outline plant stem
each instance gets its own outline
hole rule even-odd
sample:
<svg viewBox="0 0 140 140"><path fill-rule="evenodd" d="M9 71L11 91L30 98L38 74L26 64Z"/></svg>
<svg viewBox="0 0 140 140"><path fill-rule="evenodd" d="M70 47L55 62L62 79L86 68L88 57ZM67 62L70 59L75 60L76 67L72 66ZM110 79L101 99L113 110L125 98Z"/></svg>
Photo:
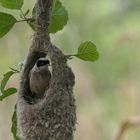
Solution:
<svg viewBox="0 0 140 140"><path fill-rule="evenodd" d="M72 59L72 56L76 56L78 54L71 54L69 55L65 55L67 59Z"/></svg>
<svg viewBox="0 0 140 140"><path fill-rule="evenodd" d="M34 19L32 18L27 18L25 19L16 21L19 22L23 22L34 21Z"/></svg>
<svg viewBox="0 0 140 140"><path fill-rule="evenodd" d="M69 54L71 55L66 55L67 57L76 56L78 54Z"/></svg>
<svg viewBox="0 0 140 140"><path fill-rule="evenodd" d="M22 10L23 9L20 9L21 13L25 20L27 19Z"/></svg>
<svg viewBox="0 0 140 140"><path fill-rule="evenodd" d="M15 73L20 73L20 71L14 68L10 67L9 68Z"/></svg>
<svg viewBox="0 0 140 140"><path fill-rule="evenodd" d="M24 19L22 20L16 21L19 22L25 22L25 20L28 24L29 21L34 21L34 19L32 18L26 18L26 17L23 11L22 10L21 8L20 10L22 15Z"/></svg>

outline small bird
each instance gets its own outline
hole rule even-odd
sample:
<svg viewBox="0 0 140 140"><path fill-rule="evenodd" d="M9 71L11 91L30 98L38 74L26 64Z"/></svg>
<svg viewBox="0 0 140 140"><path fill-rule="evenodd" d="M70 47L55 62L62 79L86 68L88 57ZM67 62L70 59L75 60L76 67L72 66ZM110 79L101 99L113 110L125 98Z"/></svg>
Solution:
<svg viewBox="0 0 140 140"><path fill-rule="evenodd" d="M48 59L44 58L39 58L36 62L30 73L29 77L30 79L30 88L32 93L35 94L36 97L42 97L44 94L45 90L49 88L50 81L51 77L51 73L48 67L49 67L50 63Z"/></svg>

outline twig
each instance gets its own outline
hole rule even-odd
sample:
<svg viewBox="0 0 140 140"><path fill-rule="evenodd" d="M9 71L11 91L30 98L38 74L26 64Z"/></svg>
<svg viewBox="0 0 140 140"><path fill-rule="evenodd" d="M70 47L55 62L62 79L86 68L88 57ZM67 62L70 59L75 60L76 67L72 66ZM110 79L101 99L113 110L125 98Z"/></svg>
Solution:
<svg viewBox="0 0 140 140"><path fill-rule="evenodd" d="M73 56L76 56L76 54L71 54L69 55L65 55L67 59L72 59Z"/></svg>
<svg viewBox="0 0 140 140"><path fill-rule="evenodd" d="M20 70L14 69L16 68L8 67L15 73L20 73Z"/></svg>
<svg viewBox="0 0 140 140"><path fill-rule="evenodd" d="M15 21L18 22L24 22L35 21L35 19L31 18L26 18L26 19Z"/></svg>
<svg viewBox="0 0 140 140"><path fill-rule="evenodd" d="M133 117L132 117L124 121L121 126L115 138L115 140L122 140L123 137L126 132L129 128L136 127L140 126L140 116L135 116Z"/></svg>

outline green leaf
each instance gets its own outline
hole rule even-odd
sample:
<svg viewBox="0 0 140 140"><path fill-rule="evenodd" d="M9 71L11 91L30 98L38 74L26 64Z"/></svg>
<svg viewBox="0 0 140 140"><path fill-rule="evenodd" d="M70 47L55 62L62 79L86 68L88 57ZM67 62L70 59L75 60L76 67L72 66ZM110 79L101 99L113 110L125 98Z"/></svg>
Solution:
<svg viewBox="0 0 140 140"><path fill-rule="evenodd" d="M28 21L29 26L31 27L34 32L36 29L35 21Z"/></svg>
<svg viewBox="0 0 140 140"><path fill-rule="evenodd" d="M64 28L63 27L67 24L68 18L68 13L65 8L66 7L63 7L61 2L57 0L55 1L53 2L55 2L52 10L51 22L49 28L50 33L55 33L60 30Z"/></svg>
<svg viewBox="0 0 140 140"><path fill-rule="evenodd" d="M7 83L10 78L14 73L13 71L11 71L7 72L5 75L4 73L4 77L1 83L1 92L4 92L5 87Z"/></svg>
<svg viewBox="0 0 140 140"><path fill-rule="evenodd" d="M31 27L34 32L36 29L35 17L36 11L35 6L32 11L32 19L35 19L32 21L28 21L29 26Z"/></svg>
<svg viewBox="0 0 140 140"><path fill-rule="evenodd" d="M15 104L15 108L12 118L12 124L11 131L13 134L14 139L16 140L20 140L17 136L17 119L16 110L16 106Z"/></svg>
<svg viewBox="0 0 140 140"><path fill-rule="evenodd" d="M3 91L2 97L1 95L0 97L0 101L1 101L7 97L12 95L16 93L17 91L17 89L15 88L8 88L7 90Z"/></svg>
<svg viewBox="0 0 140 140"><path fill-rule="evenodd" d="M29 14L30 10L29 8L24 14L24 16L27 16Z"/></svg>
<svg viewBox="0 0 140 140"><path fill-rule="evenodd" d="M34 21L28 21L29 26L31 27L34 32L36 30L35 17L36 11L35 6L32 11L32 19L34 19Z"/></svg>
<svg viewBox="0 0 140 140"><path fill-rule="evenodd" d="M32 18L35 19L36 13L36 7L34 7L32 11Z"/></svg>
<svg viewBox="0 0 140 140"><path fill-rule="evenodd" d="M9 32L9 30L13 27L17 20L11 15L6 13L1 13L0 11L0 38L4 36L5 34Z"/></svg>
<svg viewBox="0 0 140 140"><path fill-rule="evenodd" d="M5 89L5 87L8 81L13 74L17 73L18 72L11 71L7 72L5 75L4 73L4 77L1 83L1 85L0 89L2 93L2 96L1 94L0 99L1 101L5 98L16 93L17 91L17 89L15 88L11 88Z"/></svg>
<svg viewBox="0 0 140 140"><path fill-rule="evenodd" d="M96 47L95 44L89 41L87 41L85 42L80 44L79 49L78 47L78 52L75 56L83 60L88 61L94 61L98 59L99 58L99 54L97 50L96 51Z"/></svg>
<svg viewBox="0 0 140 140"><path fill-rule="evenodd" d="M23 0L0 0L0 4L1 3L3 7L10 9L21 9L21 8L23 4Z"/></svg>

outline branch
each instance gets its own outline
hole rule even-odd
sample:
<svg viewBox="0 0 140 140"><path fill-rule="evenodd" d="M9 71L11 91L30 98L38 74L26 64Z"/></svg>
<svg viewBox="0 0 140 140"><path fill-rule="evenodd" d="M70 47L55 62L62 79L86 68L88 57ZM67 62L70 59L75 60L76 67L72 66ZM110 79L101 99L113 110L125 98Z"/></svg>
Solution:
<svg viewBox="0 0 140 140"><path fill-rule="evenodd" d="M32 18L26 18L26 19L15 21L18 22L25 22L34 21L34 19Z"/></svg>
<svg viewBox="0 0 140 140"><path fill-rule="evenodd" d="M121 126L119 131L118 132L118 133L115 138L115 140L122 140L123 137L126 132L129 128L136 127L140 126L140 116L136 116L132 117L124 121Z"/></svg>

